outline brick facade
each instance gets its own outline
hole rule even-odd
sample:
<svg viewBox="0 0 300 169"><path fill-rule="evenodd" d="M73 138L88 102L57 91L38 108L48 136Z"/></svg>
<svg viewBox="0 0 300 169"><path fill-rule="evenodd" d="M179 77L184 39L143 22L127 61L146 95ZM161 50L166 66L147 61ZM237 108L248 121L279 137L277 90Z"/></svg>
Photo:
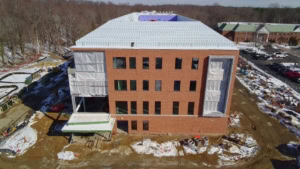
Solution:
<svg viewBox="0 0 300 169"><path fill-rule="evenodd" d="M161 134L165 133L184 134L208 134L217 135L227 133L228 113L231 107L227 105L226 115L223 117L203 117L202 114L208 59L208 55L225 56L235 56L228 98L228 105L231 105L231 98L235 77L236 68L239 52L227 50L155 50L123 49L76 49L82 51L104 51L106 56L107 73L108 81L109 107L112 117L116 117L117 121L128 121L128 133L138 133ZM126 69L113 69L113 57L126 57ZM116 101L127 101L128 114L116 114ZM127 80L127 91L115 91L114 80ZM179 102L179 115L172 115L173 101ZM161 115L155 115L155 101L161 102ZM162 57L162 69L155 69L155 58ZM199 58L199 65L197 70L192 70L192 58ZM136 69L130 69L129 57L136 57ZM143 101L149 102L149 114L143 115ZM194 102L194 115L188 115L188 102ZM175 58L182 58L182 69L175 69ZM162 80L162 91L155 91L155 80ZM137 105L137 114L131 114L131 101L136 101ZM130 91L130 80L136 80L137 86L137 91ZM149 91L144 91L142 87L142 80L149 80ZM143 57L149 57L149 69L143 69ZM174 91L174 80L181 80L180 91ZM196 81L196 91L189 91L190 81ZM149 131L143 130L143 120L148 120L149 124ZM137 130L131 130L131 121L137 121ZM114 131L116 133L117 126L116 124Z"/></svg>

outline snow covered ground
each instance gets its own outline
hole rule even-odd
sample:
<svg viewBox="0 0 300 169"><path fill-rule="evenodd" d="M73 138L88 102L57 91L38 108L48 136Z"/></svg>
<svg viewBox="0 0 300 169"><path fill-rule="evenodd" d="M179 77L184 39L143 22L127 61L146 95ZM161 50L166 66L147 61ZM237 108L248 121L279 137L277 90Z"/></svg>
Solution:
<svg viewBox="0 0 300 169"><path fill-rule="evenodd" d="M9 149L15 152L16 154L16 156L20 156L24 154L27 150L35 144L37 140L37 131L30 126L36 122L32 120L36 117L35 116L34 114L29 121L30 121L28 125L25 127L17 131L7 139L0 142L0 149ZM13 158L15 156L9 156Z"/></svg>
<svg viewBox="0 0 300 169"><path fill-rule="evenodd" d="M15 74L11 75L1 80L4 82L19 83L24 83L26 79L27 78L31 76L31 74Z"/></svg>

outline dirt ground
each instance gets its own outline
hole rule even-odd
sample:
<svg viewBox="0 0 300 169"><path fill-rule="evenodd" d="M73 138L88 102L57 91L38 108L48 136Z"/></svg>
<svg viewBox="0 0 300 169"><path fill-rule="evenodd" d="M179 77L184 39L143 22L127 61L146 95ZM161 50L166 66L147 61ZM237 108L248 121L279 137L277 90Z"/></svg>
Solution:
<svg viewBox="0 0 300 169"><path fill-rule="evenodd" d="M32 147L22 156L11 159L0 156L0 169L51 169L57 168L62 169L73 168L77 169L96 168L108 168L106 169L117 168L123 169L130 168L174 168L178 169L185 168L198 168L204 169L208 168L202 163L212 164L216 164L216 157L205 155L186 155L183 157L171 157L157 158L150 155L139 155L134 152L128 155L124 155L117 153L110 153L109 150L116 148L127 147L135 141L141 140L144 138L150 138L159 142L175 139L188 138L188 136L148 136L142 135L136 136L120 135L114 136L112 142L105 142L100 144L92 149L84 145L73 144L63 149L68 143L68 136L62 136L52 132L55 127L58 127L68 119L64 116L60 116L56 113L51 113L40 118L36 117L37 122L32 127L38 131L38 139L36 144ZM239 132L251 134L258 142L260 149L256 156L246 161L242 161L237 165L233 167L225 167L235 169L287 169L291 168L291 164L294 163L294 159L282 155L277 148L280 144L285 144L291 141L297 141L297 138L276 120L265 114L259 111L256 105L255 97L251 95L236 81L231 109L231 114L235 111L242 112L241 123L241 128L230 128L230 132ZM62 161L57 159L57 153L63 150L72 151L79 154L78 159L71 161ZM251 125L256 125L256 131L251 129ZM217 140L217 138L210 138L210 140Z"/></svg>

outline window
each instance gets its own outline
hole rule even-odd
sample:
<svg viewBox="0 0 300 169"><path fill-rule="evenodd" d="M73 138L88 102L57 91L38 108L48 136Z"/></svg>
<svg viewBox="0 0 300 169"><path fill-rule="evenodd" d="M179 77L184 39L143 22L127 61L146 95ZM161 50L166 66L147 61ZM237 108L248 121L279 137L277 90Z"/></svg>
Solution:
<svg viewBox="0 0 300 169"><path fill-rule="evenodd" d="M129 59L130 65L130 69L136 69L136 58L134 57L130 57Z"/></svg>
<svg viewBox="0 0 300 169"><path fill-rule="evenodd" d="M159 101L155 102L155 114L159 115L160 113L161 115L161 102L157 102Z"/></svg>
<svg viewBox="0 0 300 169"><path fill-rule="evenodd" d="M161 80L155 80L155 91L161 91L161 87L162 83L161 85Z"/></svg>
<svg viewBox="0 0 300 169"><path fill-rule="evenodd" d="M126 58L124 57L114 57L113 60L113 65L115 69L126 69Z"/></svg>
<svg viewBox="0 0 300 169"><path fill-rule="evenodd" d="M137 122L138 121L135 120L131 121L131 130L137 130Z"/></svg>
<svg viewBox="0 0 300 169"><path fill-rule="evenodd" d="M198 65L199 59L197 58L192 58L192 69L198 69Z"/></svg>
<svg viewBox="0 0 300 169"><path fill-rule="evenodd" d="M131 114L137 114L137 105L136 101L131 101Z"/></svg>
<svg viewBox="0 0 300 169"><path fill-rule="evenodd" d="M144 91L148 91L149 89L149 81L147 80L143 80L143 89Z"/></svg>
<svg viewBox="0 0 300 169"><path fill-rule="evenodd" d="M116 114L128 114L128 110L127 103L126 101L116 101Z"/></svg>
<svg viewBox="0 0 300 169"><path fill-rule="evenodd" d="M174 81L174 91L180 91L180 81Z"/></svg>
<svg viewBox="0 0 300 169"><path fill-rule="evenodd" d="M175 63L175 69L181 69L182 65L182 58L176 58Z"/></svg>
<svg viewBox="0 0 300 169"><path fill-rule="evenodd" d="M143 103L143 114L149 114L149 102L145 101Z"/></svg>
<svg viewBox="0 0 300 169"><path fill-rule="evenodd" d="M122 91L126 91L127 89L127 81L125 80L116 80L114 81L115 85L115 90Z"/></svg>
<svg viewBox="0 0 300 169"><path fill-rule="evenodd" d="M196 91L196 81L190 81L190 91Z"/></svg>
<svg viewBox="0 0 300 169"><path fill-rule="evenodd" d="M143 69L149 69L149 58L145 58L144 56L143 61Z"/></svg>
<svg viewBox="0 0 300 169"><path fill-rule="evenodd" d="M173 115L178 115L179 113L179 102L173 102Z"/></svg>
<svg viewBox="0 0 300 169"><path fill-rule="evenodd" d="M143 123L143 129L144 131L148 131L149 129L149 121L148 120L144 120Z"/></svg>
<svg viewBox="0 0 300 169"><path fill-rule="evenodd" d="M194 102L189 102L188 105L188 115L193 115L194 113Z"/></svg>
<svg viewBox="0 0 300 169"><path fill-rule="evenodd" d="M136 80L130 80L130 90L132 91L136 91Z"/></svg>
<svg viewBox="0 0 300 169"><path fill-rule="evenodd" d="M162 69L162 58L156 58L156 69Z"/></svg>

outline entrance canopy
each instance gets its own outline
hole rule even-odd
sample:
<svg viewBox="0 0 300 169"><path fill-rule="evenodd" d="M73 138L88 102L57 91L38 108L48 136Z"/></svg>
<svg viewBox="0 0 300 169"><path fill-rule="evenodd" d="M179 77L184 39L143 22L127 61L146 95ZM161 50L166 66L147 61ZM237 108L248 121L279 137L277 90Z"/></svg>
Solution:
<svg viewBox="0 0 300 169"><path fill-rule="evenodd" d="M110 114L98 113L75 113L71 115L71 117L66 125L62 128L62 132L67 133L88 133L107 132L112 132L115 121L115 118L110 118Z"/></svg>

